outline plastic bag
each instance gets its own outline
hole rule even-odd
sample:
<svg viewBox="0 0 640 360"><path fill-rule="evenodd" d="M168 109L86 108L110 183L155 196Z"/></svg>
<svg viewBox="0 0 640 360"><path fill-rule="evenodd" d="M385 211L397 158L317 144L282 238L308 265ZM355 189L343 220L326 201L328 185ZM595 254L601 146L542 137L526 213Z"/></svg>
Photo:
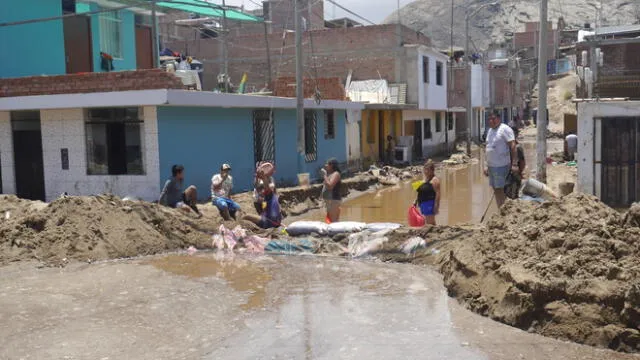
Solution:
<svg viewBox="0 0 640 360"><path fill-rule="evenodd" d="M225 243L224 245L224 240L222 235L217 234L212 236L212 247L215 249L224 249Z"/></svg>
<svg viewBox="0 0 640 360"><path fill-rule="evenodd" d="M351 256L355 258L371 255L382 249L383 245L389 240L385 235L391 231L389 229L374 233L366 232L362 232L350 235L349 238L348 250Z"/></svg>
<svg viewBox="0 0 640 360"><path fill-rule="evenodd" d="M365 229L372 232L376 232L384 230L389 230L387 229L393 230L397 229L401 227L401 224L393 223L369 223L371 224L367 224Z"/></svg>
<svg viewBox="0 0 640 360"><path fill-rule="evenodd" d="M257 254L261 254L265 252L265 247L269 240L270 239L264 238L259 237L254 235L244 238L243 242L249 252Z"/></svg>
<svg viewBox="0 0 640 360"><path fill-rule="evenodd" d="M233 250L235 247L237 243L237 241L232 231L228 230L224 225L220 225L219 230L219 231L223 238L226 246L229 250Z"/></svg>
<svg viewBox="0 0 640 360"><path fill-rule="evenodd" d="M416 207L412 205L409 209L408 212L408 224L412 227L423 227L425 224L425 219Z"/></svg>
<svg viewBox="0 0 640 360"><path fill-rule="evenodd" d="M353 222L345 221L343 222L338 222L332 223L328 225L327 230L329 235L334 235L344 233L351 233L363 231L367 225L361 222Z"/></svg>
<svg viewBox="0 0 640 360"><path fill-rule="evenodd" d="M413 237L404 242L399 248L403 253L408 254L406 255L411 254L415 252L419 249L426 247L426 241L423 239L419 237Z"/></svg>
<svg viewBox="0 0 640 360"><path fill-rule="evenodd" d="M287 233L292 236L303 235L307 235L312 233L316 233L320 235L326 235L328 231L328 225L322 222L314 221L296 221L288 226L286 229Z"/></svg>

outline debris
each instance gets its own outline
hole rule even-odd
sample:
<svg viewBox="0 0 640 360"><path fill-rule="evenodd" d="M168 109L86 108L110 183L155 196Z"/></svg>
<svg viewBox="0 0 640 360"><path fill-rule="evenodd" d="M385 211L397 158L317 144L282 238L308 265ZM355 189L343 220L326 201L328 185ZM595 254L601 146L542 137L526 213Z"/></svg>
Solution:
<svg viewBox="0 0 640 360"><path fill-rule="evenodd" d="M189 248L187 250L187 254L189 255L193 255L198 251L195 247L191 246L189 246Z"/></svg>
<svg viewBox="0 0 640 360"><path fill-rule="evenodd" d="M414 237L409 239L403 244L399 247L399 250L408 255L408 254L412 254L416 252L418 250L427 246L425 240L420 237Z"/></svg>

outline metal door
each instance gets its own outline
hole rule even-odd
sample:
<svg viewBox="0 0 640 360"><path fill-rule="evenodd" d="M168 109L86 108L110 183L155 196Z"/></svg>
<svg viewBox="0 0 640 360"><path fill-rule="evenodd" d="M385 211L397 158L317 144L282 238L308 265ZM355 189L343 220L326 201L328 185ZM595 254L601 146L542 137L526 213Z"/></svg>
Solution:
<svg viewBox="0 0 640 360"><path fill-rule="evenodd" d="M640 157L638 153L638 122L640 118L621 117L619 118L602 118L602 125L601 196L603 202L614 207L628 206L637 200L639 187L637 183L638 161Z"/></svg>

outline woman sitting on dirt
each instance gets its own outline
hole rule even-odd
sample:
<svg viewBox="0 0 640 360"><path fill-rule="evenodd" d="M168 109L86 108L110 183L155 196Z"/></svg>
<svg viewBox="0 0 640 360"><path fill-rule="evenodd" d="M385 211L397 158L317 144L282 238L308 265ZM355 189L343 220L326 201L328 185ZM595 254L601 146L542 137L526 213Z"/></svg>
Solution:
<svg viewBox="0 0 640 360"><path fill-rule="evenodd" d="M259 162L256 168L256 175L254 183L254 205L259 216L251 215L245 215L243 219L251 222L264 229L279 227L282 219L278 198L276 191L275 182L273 179L274 168L273 164L266 162Z"/></svg>
<svg viewBox="0 0 640 360"><path fill-rule="evenodd" d="M420 210L421 214L425 217L425 224L436 225L435 217L438 213L439 210L441 193L440 188L440 180L435 175L435 164L430 158L424 165L423 169L424 179L424 183L419 186L417 190L417 195L416 204Z"/></svg>

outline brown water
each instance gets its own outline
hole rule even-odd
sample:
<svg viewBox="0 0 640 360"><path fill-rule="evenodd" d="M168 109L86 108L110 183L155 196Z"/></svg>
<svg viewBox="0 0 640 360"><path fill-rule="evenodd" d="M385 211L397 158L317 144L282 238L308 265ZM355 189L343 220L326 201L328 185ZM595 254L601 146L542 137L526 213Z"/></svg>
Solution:
<svg viewBox="0 0 640 360"><path fill-rule="evenodd" d="M441 200L440 211L436 218L436 223L443 225L452 225L464 223L479 223L485 212L489 216L497 212L497 207L492 197L492 191L489 186L488 178L483 174L484 152L475 153L476 157L480 156L480 160L469 165L443 166L437 168L436 175L441 181ZM341 220L348 221L377 222L393 222L407 225L407 213L409 206L416 200L416 194L411 185L412 181L405 181L396 186L383 189L375 192L371 192L344 203L341 209ZM536 144L530 141L524 141L523 146L529 175L535 175L536 157ZM562 151L562 140L549 140L548 145L548 153Z"/></svg>

